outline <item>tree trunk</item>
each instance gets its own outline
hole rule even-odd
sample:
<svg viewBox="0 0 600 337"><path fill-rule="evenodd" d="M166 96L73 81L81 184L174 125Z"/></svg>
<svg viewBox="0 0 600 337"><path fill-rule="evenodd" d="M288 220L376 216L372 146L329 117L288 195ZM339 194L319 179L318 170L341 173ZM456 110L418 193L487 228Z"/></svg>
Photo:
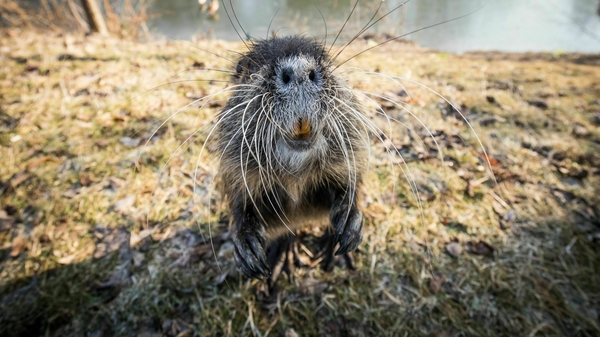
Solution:
<svg viewBox="0 0 600 337"><path fill-rule="evenodd" d="M86 14L91 31L100 33L102 35L107 35L108 33L106 25L99 6L96 0L81 0L83 8Z"/></svg>

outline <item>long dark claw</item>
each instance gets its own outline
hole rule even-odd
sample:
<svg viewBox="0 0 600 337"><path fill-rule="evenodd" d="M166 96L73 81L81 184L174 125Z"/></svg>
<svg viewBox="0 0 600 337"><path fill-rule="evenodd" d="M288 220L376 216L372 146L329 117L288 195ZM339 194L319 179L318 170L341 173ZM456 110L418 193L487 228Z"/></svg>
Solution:
<svg viewBox="0 0 600 337"><path fill-rule="evenodd" d="M339 247L335 254L336 255L342 255L354 250L359 246L362 241L363 235L363 227L364 219L362 213L355 207L351 207L349 210L339 206L332 210L331 220L335 231L333 245L339 243Z"/></svg>
<svg viewBox="0 0 600 337"><path fill-rule="evenodd" d="M247 277L252 278L263 279L267 277L272 273L266 262L266 255L263 247L265 240L263 232L254 230L256 231L245 231L236 233L233 239L235 248L234 252L237 268Z"/></svg>

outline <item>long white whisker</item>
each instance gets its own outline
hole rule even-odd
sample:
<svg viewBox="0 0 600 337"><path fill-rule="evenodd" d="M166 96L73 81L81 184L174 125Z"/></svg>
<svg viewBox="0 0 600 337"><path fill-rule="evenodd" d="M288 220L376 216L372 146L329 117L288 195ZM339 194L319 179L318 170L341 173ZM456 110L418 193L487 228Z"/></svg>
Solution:
<svg viewBox="0 0 600 337"><path fill-rule="evenodd" d="M259 96L255 96L247 105L242 115L242 129L243 139L246 144L248 148L248 151L246 163L246 167L247 167L249 156L252 154L255 159L258 158L253 153L252 148L249 142L248 143L246 132L249 125L244 129L246 113L249 107L256 98L262 98L265 94ZM243 158L242 156L243 146L240 146L240 167L242 170L242 178L244 182L245 187L251 202L256 206L256 210L258 214L265 224L267 223L261 212L260 212L252 194L247 183L246 174L243 168L244 168ZM295 234L287 224L283 223L290 233L295 236ZM260 112L256 112L251 118L248 123L253 119L255 115Z"/></svg>
<svg viewBox="0 0 600 337"><path fill-rule="evenodd" d="M403 80L417 85L426 89L442 99L449 105L458 113L468 126L471 131L474 135L481 149L485 156L489 171L494 181L495 185L498 185L498 183L492 168L491 162L488 154L480 138L472 125L469 121L455 104L436 91L429 87L423 84L413 80L406 78L398 76L387 76L396 80ZM378 73L366 72L366 73L371 75L384 76Z"/></svg>
<svg viewBox="0 0 600 337"><path fill-rule="evenodd" d="M426 130L434 142L440 154L440 159L444 165L443 151L441 147L433 135L430 129L426 126L424 122L408 109L402 105L391 99L387 96L364 91L360 91L354 90L355 92L359 92L365 95L371 95L387 101L395 105L408 113L420 123Z"/></svg>
<svg viewBox="0 0 600 337"><path fill-rule="evenodd" d="M257 127L255 129L253 144L256 149L256 161L258 165L258 172L265 195L271 206L282 223L287 226L285 222L281 216L279 212L280 211L290 224L290 221L287 217L282 207L278 201L278 197L274 197L279 207L279 211L275 206L269 195L268 187L276 193L271 180L271 173L270 175L267 168L266 173L263 173L264 169L261 162L261 153L265 153L264 145L269 138L262 138L261 140L262 148L262 152L257 143L259 138L259 128L263 133L267 125L266 123L260 123L261 118L268 114L265 110L265 106L264 99L266 95L263 95L263 98L261 100L262 112L259 116L259 118L256 123ZM267 179L265 184L265 174Z"/></svg>
<svg viewBox="0 0 600 337"><path fill-rule="evenodd" d="M419 206L419 209L422 217L423 225L424 223L424 214L419 192L415 182L414 177L408 165L393 143L392 145L401 158L402 162L406 169L406 171L399 165L412 191ZM374 133L377 134L378 139L383 142L379 134L383 133L380 129L364 116L360 113L356 111L345 102L337 98L333 98L350 109L348 111L354 112L356 116L362 119L365 124L373 128ZM410 175L412 179L408 179Z"/></svg>
<svg viewBox="0 0 600 337"><path fill-rule="evenodd" d="M198 175L198 170L202 156L203 152L208 141L214 131L217 127L225 118L220 118L210 131L201 149L197 159L194 171L193 179L194 183L193 188L193 193L194 199L196 196L196 178ZM223 272L218 259L214 245L214 242L212 238L212 225L210 219L210 202L212 195L212 190L209 195L208 211L207 212L208 216L208 220L209 234L211 245L211 249L213 253L214 258L220 273L223 274ZM250 101L245 101L231 108L227 113L235 111L235 109L248 103ZM197 226L200 226L199 222Z"/></svg>

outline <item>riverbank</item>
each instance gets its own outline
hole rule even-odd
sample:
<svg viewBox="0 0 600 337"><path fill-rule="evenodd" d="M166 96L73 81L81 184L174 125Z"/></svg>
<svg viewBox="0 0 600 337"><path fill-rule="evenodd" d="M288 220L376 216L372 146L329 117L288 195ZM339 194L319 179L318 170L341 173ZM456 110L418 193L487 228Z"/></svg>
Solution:
<svg viewBox="0 0 600 337"><path fill-rule="evenodd" d="M1 30L0 35L0 324L1 335L88 335L189 336L290 335L368 336L375 335L595 335L599 333L600 291L600 69L597 55L472 53L461 55L435 52L404 42L393 42L344 64L352 88L377 95L358 94L363 105L380 108L413 130L391 122L372 111L366 114L392 138L383 144L373 140L372 168L366 180L362 208L366 218L365 239L355 257L357 271L338 268L328 274L316 268L299 268L292 283L281 282L275 299L256 294L259 282L243 280L233 265L232 247L217 191L212 190L216 163L210 145L201 153L206 132L194 133L226 104L227 71L243 44L214 41L138 43L109 38L33 33L21 30ZM434 91L462 108L490 156L489 168L475 135L452 107ZM306 250L302 262L309 264L316 228L301 234ZM408 162L409 176L420 192L416 199L402 173L399 154ZM342 54L347 58L375 44L362 39ZM406 106L428 129L399 106L380 95ZM443 149L442 162L431 134ZM392 144L400 151L385 154Z"/></svg>

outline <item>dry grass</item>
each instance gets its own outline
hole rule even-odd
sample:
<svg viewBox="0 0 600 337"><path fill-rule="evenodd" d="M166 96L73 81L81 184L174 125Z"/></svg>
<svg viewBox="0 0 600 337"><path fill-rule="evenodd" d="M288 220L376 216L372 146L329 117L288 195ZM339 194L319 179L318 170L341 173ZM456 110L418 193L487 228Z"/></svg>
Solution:
<svg viewBox="0 0 600 337"><path fill-rule="evenodd" d="M36 29L41 33L51 31L56 33L67 32L89 32L89 28L84 11L78 0L41 0L39 6L34 6L33 4L14 0L3 0L0 4L0 27ZM138 40L142 38L149 39L149 32L145 22L158 14L148 11L152 0L103 0L98 2L104 11L104 15L108 31L113 35L121 38Z"/></svg>
<svg viewBox="0 0 600 337"><path fill-rule="evenodd" d="M598 56L474 54L460 56L436 53L403 43L392 43L374 53L365 54L349 64L371 71L403 76L422 83L462 106L489 152L498 185L492 182L474 135L435 94L402 79L409 96L396 95L404 88L388 79L354 72L347 75L354 88L385 94L404 102L433 132L445 151L443 165L425 129L405 112L381 99L363 100L365 104L383 106L387 113L412 127L413 132L394 124L392 143L401 148L422 198L423 214L398 166L389 165L401 157L386 154L384 145L374 141L371 170L366 183L363 208L367 223L364 241L356 255L357 271L336 268L331 274L317 269L299 269L292 284L281 282L277 299L267 304L255 295L258 282L244 280L233 267L232 249L217 199L209 200L215 157L203 153L199 174L193 173L203 140L187 143L161 171L168 159L187 138L225 103L226 94L201 110L198 103L176 115L144 146L160 122L195 98L217 93L225 87L226 74L206 70L229 68L229 62L201 51L243 50L239 44L215 42L141 44L108 38L44 35L18 30L1 30L0 41L0 335L110 336L115 335L161 336L283 335L293 329L301 336L526 335L599 335L600 289L599 157L600 130L593 122L600 110L600 71ZM210 216L220 271L207 240ZM372 114L371 118L383 128L389 127L385 119ZM364 49L368 42L360 41L346 55ZM194 192L193 176L200 186Z"/></svg>

